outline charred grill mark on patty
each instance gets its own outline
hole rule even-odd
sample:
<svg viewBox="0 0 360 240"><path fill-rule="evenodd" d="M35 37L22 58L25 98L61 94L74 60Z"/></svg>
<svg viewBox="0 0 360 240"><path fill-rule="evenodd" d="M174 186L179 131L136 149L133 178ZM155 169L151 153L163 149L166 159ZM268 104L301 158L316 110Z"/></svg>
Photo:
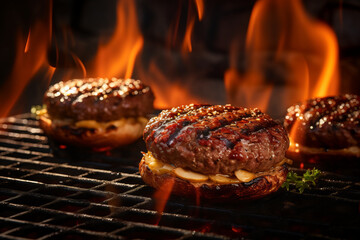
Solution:
<svg viewBox="0 0 360 240"><path fill-rule="evenodd" d="M144 131L144 137L148 150L152 152L154 156L160 160L166 161L181 167L186 167L206 173L231 173L237 169L245 169L251 171L263 170L269 168L277 162L281 161L288 146L288 139L285 129L278 123L273 120L267 115L257 109L241 108L228 105L223 106L219 105L212 106L206 105L187 105L163 111L159 116L151 119Z"/></svg>
<svg viewBox="0 0 360 240"><path fill-rule="evenodd" d="M190 111L182 111L182 109L176 109L179 111L171 111L172 114L167 116L171 119L165 119L160 126L149 135L146 139L152 138L156 139L162 131L166 131L167 141L163 135L161 135L162 140L169 146L176 142L176 138L182 135L185 130L185 133L188 126L196 129L198 139L209 140L213 133L229 127L231 124L235 124L238 122L247 123L251 123L251 121L255 121L260 116L264 114L259 111L250 111L247 109L242 109L239 111L233 111L236 110L232 107L226 106L224 107L204 105L206 106L196 106L192 109L187 109ZM249 129L251 128L244 129L244 134L250 134L250 131L255 131L268 127L265 123L261 125L258 125L257 129ZM225 144L231 148L235 145L225 137L221 137Z"/></svg>
<svg viewBox="0 0 360 240"><path fill-rule="evenodd" d="M145 129L144 133L144 137L145 141L149 141L153 140L159 136L166 129L170 129L174 132L170 134L168 142L176 137L177 133L183 128L181 127L191 124L194 119L188 119L187 117L195 115L197 113L196 109L189 107L183 108L179 107L171 110L164 110L159 116L152 119L150 121ZM210 105L202 105L200 108L204 109L210 107ZM207 115L201 115L203 116L198 116L198 118L203 118ZM153 131L146 131L151 128ZM156 122L153 124L154 120Z"/></svg>

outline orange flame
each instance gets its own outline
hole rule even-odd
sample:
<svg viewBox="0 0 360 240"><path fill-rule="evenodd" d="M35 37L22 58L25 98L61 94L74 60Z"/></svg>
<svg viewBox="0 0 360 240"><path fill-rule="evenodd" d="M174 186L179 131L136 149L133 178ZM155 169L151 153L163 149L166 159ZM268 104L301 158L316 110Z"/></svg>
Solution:
<svg viewBox="0 0 360 240"><path fill-rule="evenodd" d="M203 0L195 0L196 5L198 13L198 17L200 21L203 19L204 11L204 4Z"/></svg>
<svg viewBox="0 0 360 240"><path fill-rule="evenodd" d="M194 17L193 19L188 19L188 24L185 35L182 48L183 52L192 52L192 50L191 37L195 21Z"/></svg>
<svg viewBox="0 0 360 240"><path fill-rule="evenodd" d="M142 80L151 86L156 97L154 104L155 108L163 109L185 104L205 102L199 97L198 97L189 90L193 83L191 77L187 79L179 77L169 77L164 69L172 69L173 56L177 54L171 51L179 42L177 42L180 22L182 11L182 5L179 1L179 7L172 23L171 22L166 44L168 52L163 56L167 59L163 62L169 62L169 64L161 67L157 66L156 60L152 60L149 64L147 69L142 66L138 69L137 69L141 80ZM181 60L185 61L188 56L193 50L191 39L197 15L199 20L202 20L204 13L204 4L203 0L193 0L189 2L189 6L187 16L186 28L184 38L181 44ZM195 11L193 2L195 4L197 11Z"/></svg>
<svg viewBox="0 0 360 240"><path fill-rule="evenodd" d="M25 46L24 53L27 53L29 51L29 47L30 43L29 45L30 41L31 30L30 28L28 35Z"/></svg>
<svg viewBox="0 0 360 240"><path fill-rule="evenodd" d="M85 78L87 74L86 69L83 63L80 59L80 58L75 55L75 54L71 52L71 55L75 62L79 67L82 71L84 79Z"/></svg>
<svg viewBox="0 0 360 240"><path fill-rule="evenodd" d="M0 113L0 117L6 117L9 113L25 88L34 75L42 68L47 68L48 70L46 76L47 77L51 78L54 72L54 68L49 66L47 63L47 51L50 41L47 34L51 31L51 16L52 2L49 2L50 13L46 21L38 21L32 24L25 42L24 37L20 34L18 34L17 38L15 58L12 71L7 80L3 85L0 91L0 100L1 104Z"/></svg>
<svg viewBox="0 0 360 240"><path fill-rule="evenodd" d="M134 1L119 0L117 4L117 15L116 28L110 40L106 43L102 43L99 48L93 64L94 66L91 70L91 74L97 77L115 77L130 78L132 74L136 58L143 45L143 39L138 26L135 5Z"/></svg>
<svg viewBox="0 0 360 240"><path fill-rule="evenodd" d="M156 225L160 222L161 217L164 210L167 202L170 196L174 183L174 179L171 178L162 185L154 194L155 204L155 208L159 215Z"/></svg>
<svg viewBox="0 0 360 240"><path fill-rule="evenodd" d="M156 97L154 103L155 108L159 109L163 109L177 106L182 104L199 103L203 101L201 99L191 94L187 89L187 85L183 79L168 79L158 66L153 62L151 62L148 71L146 72L140 68L139 74L141 79L150 84L154 93Z"/></svg>
<svg viewBox="0 0 360 240"><path fill-rule="evenodd" d="M308 17L302 5L300 0L289 1L285 0L258 0L255 5L249 23L246 41L245 63L246 67L244 72L240 72L236 69L238 46L234 44L231 53L231 67L225 74L225 84L230 102L236 105L243 105L252 107L256 106L263 110L267 110L272 113L283 115L287 107L301 100L311 97L317 97L338 93L338 47L335 35L329 27Z"/></svg>
<svg viewBox="0 0 360 240"><path fill-rule="evenodd" d="M195 17L192 13L192 8L190 7L189 6L188 11L187 26L185 34L183 43L182 48L183 53L190 52L192 52L192 47L191 38L195 22ZM204 5L203 0L195 0L196 8L197 6L198 19L201 21L203 17L204 11Z"/></svg>

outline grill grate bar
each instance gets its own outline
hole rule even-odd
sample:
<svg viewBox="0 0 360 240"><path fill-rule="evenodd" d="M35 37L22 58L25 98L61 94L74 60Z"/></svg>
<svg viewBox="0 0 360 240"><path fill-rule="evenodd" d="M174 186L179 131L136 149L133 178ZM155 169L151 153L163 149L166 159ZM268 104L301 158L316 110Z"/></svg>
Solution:
<svg viewBox="0 0 360 240"><path fill-rule="evenodd" d="M360 180L358 176L337 175L330 171L323 173L316 186L300 195L294 190L287 192L283 189L271 196L260 200L223 203L202 202L198 206L194 200L171 196L161 216L156 210L156 202L152 197L155 191L143 183L138 171L138 161L141 157L140 151L146 151L140 142L119 151L101 153L71 152L75 149L58 150L54 144L52 153L46 138L42 133L35 118L29 114L3 119L0 124L0 238L15 239L34 238L47 240L51 239L90 238L119 239L124 238L203 239L263 238L271 236L278 238L347 238L349 232L360 235L359 224ZM304 169L292 168L295 172L304 173Z"/></svg>
<svg viewBox="0 0 360 240"><path fill-rule="evenodd" d="M58 218L74 217L79 219L83 218L90 222L98 220L103 223L114 224L114 218L107 218L84 214L65 213L61 211L49 209L45 209L45 210L40 207L30 207L26 210L18 214L14 215L10 218L6 218L0 217L0 221L13 222L23 224L27 226L38 227L46 227L51 228L56 231L50 235L56 234L61 231L77 230L81 233L85 233L90 234L96 236L102 236L105 234L92 231L82 229L80 228L86 224L82 223L72 227L68 227L56 225L48 223L55 219L49 219L43 222L37 223L36 222L17 219L15 218L27 213L31 214L32 211L39 210L44 210L45 212L52 213ZM111 232L107 232L107 236L115 237L116 239L120 238L117 236L111 236L125 230L136 227L140 227L154 229L156 230L158 227L150 224L133 222L129 221L122 221L118 223L124 226L115 230ZM183 236L191 236L194 232L181 229L168 227L162 227L162 231L163 230L180 233ZM7 235L10 233L19 230L16 228L0 234L1 235ZM210 234L209 236L220 239L224 239L224 237L219 235L214 234ZM25 207L18 204L9 203L8 205L14 207ZM46 235L43 239L47 239ZM206 236L205 233L201 235ZM62 215L55 215L60 214Z"/></svg>
<svg viewBox="0 0 360 240"><path fill-rule="evenodd" d="M33 228L39 227L42 228L49 228L54 230L49 234L41 237L41 239L48 239L48 238L58 234L65 231L70 231L74 229L73 227L69 227L55 226L51 224L41 223L35 223L28 221L14 219L8 220L10 219L5 219L0 217L0 220L5 220L7 221L24 225L27 227L31 226ZM102 237L105 235L102 233L81 229L76 229L77 232L82 233L88 234L94 237ZM2 234L6 235L7 237L11 236L11 233L18 231L22 228L20 227L18 228L12 229ZM109 234L108 233L106 237L107 237L111 239L123 239L122 237ZM19 239L15 237L14 237L13 239Z"/></svg>

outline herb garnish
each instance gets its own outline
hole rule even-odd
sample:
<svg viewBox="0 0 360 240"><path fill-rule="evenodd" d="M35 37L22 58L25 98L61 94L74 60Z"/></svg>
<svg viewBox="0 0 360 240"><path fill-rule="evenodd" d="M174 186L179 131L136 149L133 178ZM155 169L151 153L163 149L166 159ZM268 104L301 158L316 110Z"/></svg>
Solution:
<svg viewBox="0 0 360 240"><path fill-rule="evenodd" d="M289 172L287 176L287 180L283 183L282 188L286 188L288 192L289 190L291 185L295 186L295 188L297 188L300 193L303 193L305 189L311 189L311 186L315 186L316 184L315 182L319 177L321 173L320 170L313 168L312 170L308 170L302 175L304 176L300 176L296 173L292 171Z"/></svg>

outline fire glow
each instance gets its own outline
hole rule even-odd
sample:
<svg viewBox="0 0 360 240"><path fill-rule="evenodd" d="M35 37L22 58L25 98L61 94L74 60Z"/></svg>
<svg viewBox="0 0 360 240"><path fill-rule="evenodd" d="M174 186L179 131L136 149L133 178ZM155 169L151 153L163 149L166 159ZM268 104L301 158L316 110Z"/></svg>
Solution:
<svg viewBox="0 0 360 240"><path fill-rule="evenodd" d="M174 181L175 180L171 179L167 181L155 192L154 196L155 204L155 208L158 213L158 217L157 220L156 225L158 225L161 219L162 214L164 210L168 200L171 194L172 189L174 184Z"/></svg>
<svg viewBox="0 0 360 240"><path fill-rule="evenodd" d="M15 54L15 59L11 73L6 81L2 86L0 93L0 100L1 104L0 113L0 117L6 117L9 113L17 101L27 85L32 78L39 70L44 69L46 72L45 77L51 79L55 69L48 64L47 59L47 50L50 43L51 29L52 3L50 0L49 5L49 12L45 20L38 20L32 25L31 25L26 38L18 31Z"/></svg>
<svg viewBox="0 0 360 240"><path fill-rule="evenodd" d="M299 101L314 97L320 97L337 94L339 90L338 67L338 50L336 36L329 27L308 17L302 5L300 0L258 0L253 9L247 31L245 51L245 68L243 72L239 71L237 67L241 47L235 40L231 46L230 57L230 66L224 74L224 82L228 98L228 102L238 106L257 107L266 112L270 108L283 110L287 107ZM159 66L155 61L151 61L148 68L140 65L136 68L137 59L141 56L144 44L144 40L138 22L138 18L134 1L118 1L116 26L110 39L103 39L92 62L87 67L78 56L72 53L72 57L84 76L90 75L94 77L114 77L131 78L135 69L141 80L150 85L156 97L155 107L159 109L168 108L182 104L201 103L202 99L190 93L181 76L170 79L163 70L172 66ZM8 81L1 90L0 99L2 105L0 117L6 116L28 82L41 68L47 68L49 73L47 77L51 79L55 69L47 64L47 49L50 43L52 14L50 10L48 23L39 22L34 24L29 31L26 42L24 36L19 36L13 70ZM181 61L185 62L188 56L193 53L192 36L195 24L204 18L204 0L189 1L187 12L186 30L181 45ZM153 195L157 202L156 209L160 216L164 210L174 182L169 182ZM170 58L178 32L180 15L178 14L171 25L168 40L168 57ZM270 69L283 73L280 77L284 84L284 89L278 89L266 73ZM296 126L289 136L296 134ZM197 196L196 203L200 205L200 200ZM293 142L291 146L299 146Z"/></svg>
<svg viewBox="0 0 360 240"><path fill-rule="evenodd" d="M236 105L252 107L257 107L264 111L276 112L276 107L282 111L294 103L313 97L321 97L338 93L338 47L335 35L329 27L308 17L302 5L300 0L289 1L283 0L259 0L254 6L247 31L245 61L246 68L244 73L238 72L235 68L238 51L235 43L231 52L230 67L225 74L225 84L230 102ZM267 71L280 71L285 76L279 76L285 83L285 89L275 89L272 77L267 75Z"/></svg>
<svg viewBox="0 0 360 240"><path fill-rule="evenodd" d="M136 58L143 45L143 38L139 29L134 1L118 1L117 6L117 17L115 30L110 40L100 45L91 68L91 75L98 77L107 77L109 78L114 77L131 78Z"/></svg>
<svg viewBox="0 0 360 240"><path fill-rule="evenodd" d="M339 94L338 46L335 34L327 25L312 19L307 15L300 0L289 1L285 0L259 0L254 6L247 31L245 61L246 68L244 73L239 73L235 68L238 52L236 47L232 52L230 69L225 74L225 83L230 103L241 106L256 107L282 117L286 108L295 103L312 98ZM273 79L266 74L270 72L282 71L285 85L284 89L274 86ZM297 127L300 122L296 122L290 133L290 142L297 133ZM296 148L297 144L291 143L290 148Z"/></svg>
<svg viewBox="0 0 360 240"><path fill-rule="evenodd" d="M162 109L169 108L184 104L197 103L203 102L200 98L191 93L188 89L194 79L187 84L182 77L168 77L165 72L165 68L168 69L173 67L169 64L168 66L158 66L155 60L151 60L148 68L141 66L137 69L141 80L142 80L151 86L156 97L154 104L155 108ZM187 10L187 17L185 34L181 44L181 61L186 62L188 55L193 51L192 42L192 33L194 29L194 25L197 18L200 22L204 15L204 4L203 0L195 0L193 1L189 1L189 7ZM167 51L165 57L172 58L172 52L175 47L178 36L180 19L181 14L183 10L179 4L179 8L170 26L167 37ZM170 58L166 63L171 62Z"/></svg>

